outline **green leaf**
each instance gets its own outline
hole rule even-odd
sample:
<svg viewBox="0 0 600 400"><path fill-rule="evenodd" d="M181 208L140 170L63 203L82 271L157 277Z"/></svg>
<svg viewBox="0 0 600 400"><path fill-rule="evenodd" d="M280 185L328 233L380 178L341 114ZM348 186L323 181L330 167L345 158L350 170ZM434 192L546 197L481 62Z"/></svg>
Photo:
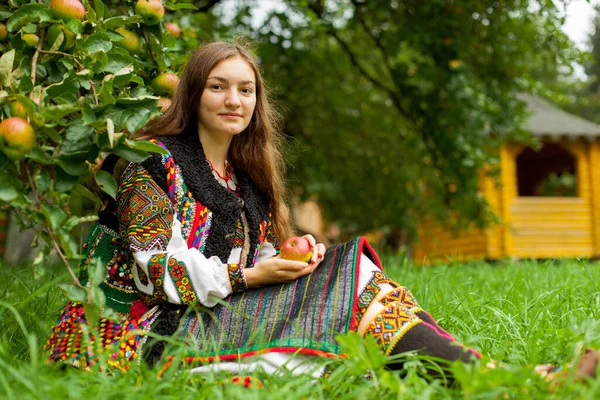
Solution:
<svg viewBox="0 0 600 400"><path fill-rule="evenodd" d="M101 170L95 173L95 180L98 185L101 189L103 191L107 194L114 199L116 199L117 187L116 181L112 175L106 171Z"/></svg>
<svg viewBox="0 0 600 400"><path fill-rule="evenodd" d="M101 0L94 0L94 8L96 15L97 19L101 20L104 18L104 14L106 7Z"/></svg>
<svg viewBox="0 0 600 400"><path fill-rule="evenodd" d="M150 33L148 37L149 44L152 49L154 54L154 58L161 73L167 71L168 67L165 60L162 44L160 42L154 34Z"/></svg>
<svg viewBox="0 0 600 400"><path fill-rule="evenodd" d="M151 112L148 108L134 108L124 110L122 114L122 118L125 122L125 127L130 133L134 133L141 128L148 122Z"/></svg>
<svg viewBox="0 0 600 400"><path fill-rule="evenodd" d="M143 106L155 108L157 104L159 97L149 94L144 94L136 97L119 98L116 102L119 105L127 106L129 107L134 105L138 107Z"/></svg>
<svg viewBox="0 0 600 400"><path fill-rule="evenodd" d="M132 148L137 150L156 153L161 154L166 154L169 152L160 146L148 141L144 140L139 140L125 139L125 143Z"/></svg>
<svg viewBox="0 0 600 400"><path fill-rule="evenodd" d="M99 219L98 215L92 215L88 216L80 217L74 216L70 217L64 225L63 224L64 229L69 231L73 229L75 227L83 223L90 222L94 222L98 220Z"/></svg>
<svg viewBox="0 0 600 400"><path fill-rule="evenodd" d="M102 25L107 29L112 29L116 28L120 26L133 24L142 22L143 18L137 14L133 16L117 16L103 20Z"/></svg>
<svg viewBox="0 0 600 400"><path fill-rule="evenodd" d="M41 170L37 172L34 178L35 185L39 192L45 192L51 187L52 181L52 180L49 174L46 170Z"/></svg>
<svg viewBox="0 0 600 400"><path fill-rule="evenodd" d="M48 121L53 121L57 122L66 116L75 113L79 111L79 107L78 104L63 104L61 105L51 106L43 108L41 111L42 116Z"/></svg>
<svg viewBox="0 0 600 400"><path fill-rule="evenodd" d="M53 231L57 230L60 226L62 222L66 220L67 214L59 207L55 205L45 203L41 205L41 211L44 215L48 223Z"/></svg>
<svg viewBox="0 0 600 400"><path fill-rule="evenodd" d="M92 35L88 37L86 41L82 44L81 49L86 50L91 53L102 52L106 53L112 49L112 43L109 36L106 33L100 32Z"/></svg>
<svg viewBox="0 0 600 400"><path fill-rule="evenodd" d="M15 54L15 50L13 49L3 54L0 58L0 86L5 87L9 87L11 84L12 69L14 61Z"/></svg>
<svg viewBox="0 0 600 400"><path fill-rule="evenodd" d="M76 184L73 188L72 194L76 194L93 202L94 203L94 207L98 207L102 206L102 201L98 196L93 193L87 188L84 186L80 184Z"/></svg>
<svg viewBox="0 0 600 400"><path fill-rule="evenodd" d="M138 163L142 162L147 159L150 155L146 152L133 149L122 143L121 142L118 146L113 149L113 153L120 157L121 157L131 162Z"/></svg>
<svg viewBox="0 0 600 400"><path fill-rule="evenodd" d="M88 174L88 167L86 163L87 159L87 153L80 153L75 155L63 155L59 156L57 160L57 164L68 174L74 176L82 176Z"/></svg>
<svg viewBox="0 0 600 400"><path fill-rule="evenodd" d="M104 71L111 73L116 73L133 64L136 61L132 57L125 55L119 54L115 54L114 55L112 51L109 55L108 61L105 67L104 66Z"/></svg>
<svg viewBox="0 0 600 400"><path fill-rule="evenodd" d="M23 75L20 80L17 88L19 92L24 93L28 93L32 91L33 89L33 84L31 79L29 75Z"/></svg>
<svg viewBox="0 0 600 400"><path fill-rule="evenodd" d="M3 184L4 185L0 185L0 201L9 202L16 199L19 195L19 191L17 191L14 187Z"/></svg>
<svg viewBox="0 0 600 400"><path fill-rule="evenodd" d="M47 152L38 147L34 147L28 157L31 160L44 165L48 165L52 164L52 160L51 159ZM40 114L36 114L37 117Z"/></svg>
<svg viewBox="0 0 600 400"><path fill-rule="evenodd" d="M77 99L76 95L79 88L80 87L78 78L75 76L71 76L66 78L62 81L56 84L51 85L46 88L46 93L52 98L57 98L61 97L67 100Z"/></svg>
<svg viewBox="0 0 600 400"><path fill-rule="evenodd" d="M188 9L197 10L197 7L192 4L188 3L180 3L166 2L164 6L165 8L169 10L173 10Z"/></svg>
<svg viewBox="0 0 600 400"><path fill-rule="evenodd" d="M28 4L20 6L11 16L6 25L8 31L13 32L30 23L37 23L53 20L53 12L45 5L35 3L37 4Z"/></svg>
<svg viewBox="0 0 600 400"><path fill-rule="evenodd" d="M93 141L94 128L84 125L82 120L78 119L72 121L69 125L67 129L65 138L62 143L59 154L64 155L71 155L81 153L87 154L90 146Z"/></svg>
<svg viewBox="0 0 600 400"><path fill-rule="evenodd" d="M59 288L64 291L68 299L74 302L82 303L86 302L87 298L87 291L83 288L79 287L74 284L58 284Z"/></svg>
<svg viewBox="0 0 600 400"><path fill-rule="evenodd" d="M113 94L113 85L114 75L111 74L104 77L101 88L100 92L98 95L103 104L107 105L111 104L115 104L115 98Z"/></svg>
<svg viewBox="0 0 600 400"><path fill-rule="evenodd" d="M56 229L57 238L61 248L62 248L67 258L77 258L81 256L78 253L78 246L77 242L73 239L72 235L67 231L65 231L62 227Z"/></svg>
<svg viewBox="0 0 600 400"><path fill-rule="evenodd" d="M83 22L77 19L69 19L71 20L67 21L65 25L75 34L81 34L83 30Z"/></svg>
<svg viewBox="0 0 600 400"><path fill-rule="evenodd" d="M57 166L55 169L55 178L54 187L56 191L62 193L67 192L71 190L75 187L79 180L80 179L76 176L71 175L65 172L61 167ZM87 167L86 172L87 174ZM72 192L75 193L75 191Z"/></svg>
<svg viewBox="0 0 600 400"><path fill-rule="evenodd" d="M120 87L127 84L130 80L130 78L133 74L133 67L134 66L130 65L120 70L116 73L114 75L114 79L113 83L115 87Z"/></svg>

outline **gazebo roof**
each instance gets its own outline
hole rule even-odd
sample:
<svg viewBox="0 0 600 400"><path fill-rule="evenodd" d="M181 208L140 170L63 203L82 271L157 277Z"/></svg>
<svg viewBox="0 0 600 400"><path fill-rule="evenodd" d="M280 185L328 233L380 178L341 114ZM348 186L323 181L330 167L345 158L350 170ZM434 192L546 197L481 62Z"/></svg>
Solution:
<svg viewBox="0 0 600 400"><path fill-rule="evenodd" d="M530 114L525 123L523 128L529 131L535 136L548 136L553 138L568 137L574 138L579 137L590 139L600 137L600 126L577 116L568 113L553 105L545 99L535 96L527 94L520 94L519 98L527 103L527 110Z"/></svg>

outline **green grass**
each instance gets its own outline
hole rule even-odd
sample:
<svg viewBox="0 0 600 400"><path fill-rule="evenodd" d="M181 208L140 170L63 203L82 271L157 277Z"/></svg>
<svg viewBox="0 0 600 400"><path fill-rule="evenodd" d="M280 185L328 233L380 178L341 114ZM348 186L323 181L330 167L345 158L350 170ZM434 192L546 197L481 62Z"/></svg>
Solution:
<svg viewBox="0 0 600 400"><path fill-rule="evenodd" d="M503 367L491 370L478 366L471 367L455 366L455 373L460 384L447 388L438 381L428 382L418 373L425 361L412 357L406 362L402 377L381 367L382 356L367 352L371 348L351 335L343 339L350 357L339 363L330 378L317 380L304 376L258 374L264 385L263 389L245 389L232 384L220 385L226 375L197 375L171 370L161 379L157 379L155 370L145 367L116 376L88 372L46 364L42 351L44 343L65 299L55 283L68 281L60 268L32 271L27 267L4 266L0 272L0 397L21 399L36 398L61 399L96 399L150 398L154 400L189 398L229 399L233 398L310 399L467 398L471 399L506 398L600 398L600 379L583 384L566 379L552 394L547 385L532 372L533 364L554 363L564 366L575 359L577 345L600 347L600 327L597 316L600 309L600 265L584 261L538 262L528 261L491 264L477 263L418 268L400 259L388 258L383 260L388 274L411 289L423 307L460 341L503 363ZM374 380L365 380L362 375L369 370L374 375Z"/></svg>

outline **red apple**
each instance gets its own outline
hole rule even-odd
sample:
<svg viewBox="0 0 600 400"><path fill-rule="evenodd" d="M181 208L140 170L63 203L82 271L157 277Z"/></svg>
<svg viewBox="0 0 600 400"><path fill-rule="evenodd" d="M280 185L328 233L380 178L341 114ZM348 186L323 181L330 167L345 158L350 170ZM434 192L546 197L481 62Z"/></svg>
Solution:
<svg viewBox="0 0 600 400"><path fill-rule="evenodd" d="M172 22L166 22L165 25L166 30L170 32L171 35L177 38L181 36L181 31L180 27L176 24Z"/></svg>
<svg viewBox="0 0 600 400"><path fill-rule="evenodd" d="M164 97L160 97L158 101L158 105L161 109L162 114L163 113L171 106L172 102L172 100L168 98Z"/></svg>
<svg viewBox="0 0 600 400"><path fill-rule="evenodd" d="M175 73L169 72L164 72L159 75L153 79L151 84L155 94L162 94L173 95L178 84L180 79Z"/></svg>
<svg viewBox="0 0 600 400"><path fill-rule="evenodd" d="M14 160L22 160L31 151L35 144L35 134L33 128L25 119L18 117L12 117L6 119L0 123L0 147L5 154L10 158Z"/></svg>
<svg viewBox="0 0 600 400"><path fill-rule="evenodd" d="M56 18L66 21L73 19L83 20L85 13L85 9L82 3L78 0L52 0L49 7L53 12Z"/></svg>
<svg viewBox="0 0 600 400"><path fill-rule="evenodd" d="M287 260L295 260L305 262L310 262L312 255L312 247L307 239L302 237L292 237L287 239L280 248L280 257Z"/></svg>
<svg viewBox="0 0 600 400"><path fill-rule="evenodd" d="M5 24L4 23L0 23L0 40L5 40L8 35L7 29Z"/></svg>
<svg viewBox="0 0 600 400"><path fill-rule="evenodd" d="M139 0L135 5L135 12L142 17L146 25L155 25L159 23L162 19L164 15L165 11L163 6L160 0Z"/></svg>

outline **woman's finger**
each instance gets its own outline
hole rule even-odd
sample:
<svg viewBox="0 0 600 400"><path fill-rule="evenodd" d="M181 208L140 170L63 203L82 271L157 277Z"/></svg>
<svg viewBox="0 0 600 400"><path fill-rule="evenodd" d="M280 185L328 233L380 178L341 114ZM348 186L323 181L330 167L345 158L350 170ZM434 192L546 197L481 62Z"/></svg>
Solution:
<svg viewBox="0 0 600 400"><path fill-rule="evenodd" d="M282 270L286 270L295 271L302 270L308 267L309 264L305 262L290 260L280 259L278 263L278 265Z"/></svg>
<svg viewBox="0 0 600 400"><path fill-rule="evenodd" d="M306 235L304 235L303 238L306 238L309 242L312 248L313 247L316 245L316 241L314 237L312 235L308 234Z"/></svg>

